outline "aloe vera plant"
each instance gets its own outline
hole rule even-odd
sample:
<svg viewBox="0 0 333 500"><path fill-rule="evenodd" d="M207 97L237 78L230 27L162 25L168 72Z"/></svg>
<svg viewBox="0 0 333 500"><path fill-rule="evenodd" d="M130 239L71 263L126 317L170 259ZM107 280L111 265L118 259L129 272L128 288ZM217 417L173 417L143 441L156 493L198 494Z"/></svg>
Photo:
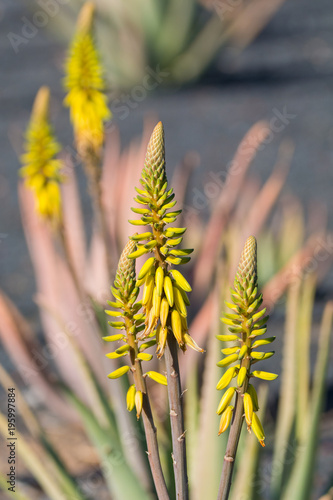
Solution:
<svg viewBox="0 0 333 500"><path fill-rule="evenodd" d="M55 371L47 356L35 359L35 353L45 353L42 344L12 303L0 293L0 332L3 344L19 371L22 384L42 393L49 411L82 430L83 438L94 450L94 467L102 472L104 492L113 500L186 499L219 498L237 500L241 496L256 500L260 492L254 480L260 474L265 442L270 449L274 446L270 496L274 499L308 500L311 492L328 363L332 324L332 303L327 304L323 315L317 359L313 378L310 361L313 301L318 277L311 274L299 277L295 286L286 279L294 267L306 268L306 259L315 251L317 240L310 239L303 245L304 223L299 215L283 219L278 239L263 227L285 182L286 170L278 165L254 199L249 196L247 170L265 136L266 123L258 123L249 131L234 158L241 166L240 176L229 178L231 190L222 190L207 226L198 216L193 224L177 206L183 206L187 180L182 169L177 172L179 182L169 182L166 168L164 127L160 122L146 134L139 149L133 146L113 163L103 159L110 152L105 141L106 122L111 116L107 106L106 85L93 28L95 6L89 1L83 6L66 63L65 104L70 110L75 145L88 180L94 215L92 238L88 249L73 171L65 171L49 113L50 91L43 86L37 94L27 134L21 172L26 185L20 188L20 199L28 243L36 274L38 304L46 343L54 352ZM80 478L62 458L61 448L49 438L48 431L17 389L18 407L24 426L17 434L19 455L37 484L26 488L23 480L15 495L25 500L35 498L42 491L50 500L98 498L99 492L86 490ZM275 353L268 350L275 337L266 337L266 306L271 308L287 290L286 324L279 407L274 444L267 386L254 387L258 381L277 378L261 364ZM227 311L219 323L217 314L228 295L228 284L236 268L236 275ZM4 390L17 382L0 366L0 383ZM255 144L251 158L243 158L244 143ZM287 462L286 443L296 449L293 463ZM7 438L6 417L0 413L0 433ZM286 146L281 153L284 162L292 155ZM263 294L259 293L258 274L264 278ZM4 478L0 474L0 487L9 496ZM257 242L252 233L258 234L259 259L257 263ZM167 39L167 26L161 34L161 41ZM55 331L62 333L60 346ZM114 135L110 149L116 149ZM223 469L219 487L221 461ZM138 176L141 186L134 185Z"/></svg>

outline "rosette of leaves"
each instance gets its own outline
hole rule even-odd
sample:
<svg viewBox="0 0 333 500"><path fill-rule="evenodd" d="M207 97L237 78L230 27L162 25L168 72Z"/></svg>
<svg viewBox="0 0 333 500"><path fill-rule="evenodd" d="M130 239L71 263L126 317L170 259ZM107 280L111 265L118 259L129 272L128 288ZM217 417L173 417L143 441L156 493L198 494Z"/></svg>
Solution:
<svg viewBox="0 0 333 500"><path fill-rule="evenodd" d="M142 188L136 188L137 193L136 200L143 208L132 208L133 212L142 216L137 220L128 221L136 226L148 226L149 230L131 237L137 244L137 249L128 256L134 260L142 255L153 254L143 265L138 276L137 287L144 285L142 303L145 316L145 327L141 335L142 338L149 337L156 327L157 351L158 358L163 355L168 333L174 335L180 348L185 351L188 346L200 352L204 351L195 342L188 333L187 316L187 307L190 303L186 292L191 292L191 287L183 275L172 267L189 263L193 249L178 249L186 228L172 227L167 227L175 221L182 210L175 210L176 201L173 189L168 187L165 165L165 156L164 133L163 125L160 121L155 127L148 145L145 162L140 181Z"/></svg>
<svg viewBox="0 0 333 500"><path fill-rule="evenodd" d="M136 301L138 295L139 289L136 284L135 261L127 257L135 251L136 245L134 241L130 240L125 247L120 258L114 283L114 287L110 287L116 301L108 301L108 304L115 309L104 311L113 318L109 323L113 328L119 330L119 334L114 334L103 338L105 341L114 343L119 342L120 346L112 352L106 355L110 359L129 358L129 364L125 364L108 375L109 378L113 379L118 378L128 373L132 372L134 380L134 384L130 386L127 395L127 407L130 412L136 407L138 419L141 413L143 396L146 391L144 379L147 376L151 378L160 384L167 385L166 377L163 375L154 371L149 371L143 374L141 365L142 361L150 361L153 356L145 351L156 344L156 332L152 331L147 340L139 342L137 336L145 327L144 320L145 322L144 314L139 312L142 306L141 301Z"/></svg>
<svg viewBox="0 0 333 500"><path fill-rule="evenodd" d="M231 422L234 411L233 400L238 397L237 403L243 407L248 430L252 429L262 446L264 446L265 434L260 421L256 413L259 409L256 391L251 382L252 377L267 380L275 380L278 375L256 369L254 365L260 361L268 359L274 355L274 351L264 352L259 350L262 346L270 345L276 337L261 338L267 331L266 323L269 318L266 314L266 309L260 309L263 299L262 294L258 293L257 270L257 243L254 237L250 236L245 243L234 282L234 287L231 291L231 303L225 302L233 313L225 313L221 321L227 325L231 334L220 335L216 337L223 342L228 342L229 346L221 350L225 356L217 365L221 367L228 367L216 386L218 390L226 389L218 406L217 413L221 416L219 434L227 430ZM237 384L229 386L235 377Z"/></svg>

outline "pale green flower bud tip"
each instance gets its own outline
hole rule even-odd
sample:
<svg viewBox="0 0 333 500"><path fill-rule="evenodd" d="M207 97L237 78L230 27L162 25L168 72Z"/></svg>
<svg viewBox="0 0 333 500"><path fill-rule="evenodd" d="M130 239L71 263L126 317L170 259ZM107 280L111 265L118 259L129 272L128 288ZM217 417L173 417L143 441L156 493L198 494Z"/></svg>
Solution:
<svg viewBox="0 0 333 500"><path fill-rule="evenodd" d="M253 235L247 238L247 239L243 250L240 259L237 272L238 277L241 281L245 280L248 281L252 278L255 285L257 281L257 244L256 239Z"/></svg>
<svg viewBox="0 0 333 500"><path fill-rule="evenodd" d="M115 286L125 295L127 295L132 292L135 286L136 277L135 268L135 260L130 259L129 256L136 248L136 242L132 240L129 240L126 245L121 255L118 265L115 282Z"/></svg>
<svg viewBox="0 0 333 500"><path fill-rule="evenodd" d="M91 32L93 25L94 18L95 12L95 3L90 1L87 1L83 6L80 11L77 22L77 31L81 34L83 35Z"/></svg>
<svg viewBox="0 0 333 500"><path fill-rule="evenodd" d="M48 119L49 108L50 98L50 89L46 86L42 86L39 90L35 98L32 110L31 117L32 121L47 121Z"/></svg>
<svg viewBox="0 0 333 500"><path fill-rule="evenodd" d="M150 195L155 195L160 196L162 189L167 181L165 169L165 153L164 130L162 122L159 122L155 127L151 136L148 144L144 167L142 173L142 183Z"/></svg>

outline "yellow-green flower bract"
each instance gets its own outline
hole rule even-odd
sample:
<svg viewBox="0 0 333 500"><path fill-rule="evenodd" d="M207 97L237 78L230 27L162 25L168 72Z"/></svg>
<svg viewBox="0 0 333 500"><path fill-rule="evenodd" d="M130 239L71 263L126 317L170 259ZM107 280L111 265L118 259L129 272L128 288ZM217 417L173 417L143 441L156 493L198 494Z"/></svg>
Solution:
<svg viewBox="0 0 333 500"><path fill-rule="evenodd" d="M151 340L140 343L137 334L141 332L145 327L144 323L145 319L144 314L139 312L143 303L136 301L138 295L139 289L136 285L135 260L129 259L129 255L135 251L136 245L135 241L129 240L122 253L120 258L112 291L116 301L107 303L117 310L108 310L104 311L114 320L109 321L109 325L115 328L123 331L123 333L108 336L103 338L106 342L123 342L114 352L105 355L110 359L117 359L129 357L130 365L122 366L108 375L110 379L118 378L130 372L130 366L135 371L141 370L141 361L151 361L152 355L143 351L155 345L156 345L155 330L150 334ZM142 391L133 384L130 388L127 394L127 407L130 412L136 407L138 419L142 409ZM164 376L155 372L150 371L145 374L160 384L165 385L166 381Z"/></svg>
<svg viewBox="0 0 333 500"><path fill-rule="evenodd" d="M62 213L60 183L64 180L61 173L62 163L56 156L62 148L54 136L53 131L48 119L50 92L47 87L42 87L37 94L34 104L29 125L26 132L25 152L21 158L23 166L20 170L20 174L25 180L25 184L33 191L36 203L36 209L39 215L55 223L60 222Z"/></svg>
<svg viewBox="0 0 333 500"><path fill-rule="evenodd" d="M70 47L65 67L66 73L64 81L64 87L68 93L65 98L64 103L70 110L70 116L74 128L75 140L79 153L83 156L89 153L99 154L100 149L104 141L104 123L112 117L107 104L106 87L103 75L103 70L92 30L94 11L94 6L92 2L87 2L82 8L78 22L77 30Z"/></svg>
<svg viewBox="0 0 333 500"><path fill-rule="evenodd" d="M222 322L227 325L231 335L218 335L218 339L224 342L233 342L232 346L222 349L222 353L226 355L217 365L222 367L230 365L236 362L237 364L228 368L218 383L217 390L225 389L236 375L237 386L236 393L241 396L248 430L252 428L261 445L264 446L265 435L259 419L256 413L259 409L256 391L249 381L253 377L261 378L267 380L274 380L278 375L256 370L251 371L251 367L260 360L269 359L275 352L257 352L255 348L267 345L274 341L275 337L258 340L256 338L266 333L268 316L265 316L266 309L259 310L262 303L262 295L258 293L257 274L257 246L255 238L251 235L246 242L239 263L234 283L234 287L231 291L232 303L225 302L233 313L225 313ZM230 414L233 410L233 406L228 406L228 413L221 419L219 433L224 432L231 422ZM230 397L232 393L229 388L222 397L221 402L226 401L223 409L232 402ZM221 411L221 404L217 411Z"/></svg>
<svg viewBox="0 0 333 500"><path fill-rule="evenodd" d="M175 203L173 190L168 188L165 166L165 156L164 133L163 125L160 121L155 127L150 138L140 181L143 189L136 189L137 193L135 200L142 208L132 208L133 212L141 215L141 219L129 221L135 225L150 226L151 230L147 233L147 227L142 235L134 235L133 240L137 242L137 250L129 256L134 259L142 255L153 253L153 257L149 257L139 273L137 286L144 285L143 298L142 302L146 318L142 338L150 335L157 326L157 356L162 357L168 332L173 333L181 349L185 351L188 346L200 352L204 352L189 335L186 317L189 303L187 292L191 291L191 287L185 278L178 270L170 269L169 265L179 265L187 263L193 250L188 248L180 250L176 248L181 242L186 228L166 227L175 221L182 210L174 210Z"/></svg>

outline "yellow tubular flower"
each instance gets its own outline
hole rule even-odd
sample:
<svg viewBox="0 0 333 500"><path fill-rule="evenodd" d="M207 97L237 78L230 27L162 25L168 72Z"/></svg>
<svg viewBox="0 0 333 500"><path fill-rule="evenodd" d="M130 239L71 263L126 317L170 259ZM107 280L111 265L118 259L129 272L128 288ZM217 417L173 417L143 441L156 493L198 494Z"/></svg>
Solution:
<svg viewBox="0 0 333 500"><path fill-rule="evenodd" d="M112 117L107 105L106 87L103 75L103 70L93 34L94 3L88 1L82 8L78 19L77 30L70 47L65 67L64 88L68 92L63 103L70 109L70 115L74 130L76 144L79 152L82 156L93 153L98 156L104 141L104 123Z"/></svg>
<svg viewBox="0 0 333 500"><path fill-rule="evenodd" d="M139 279L136 286L144 284L143 303L146 320L142 338L148 337L156 326L162 325L157 344L158 358L163 355L168 332L173 334L177 341L180 348L185 351L188 346L199 352L204 352L189 334L186 320L189 301L187 295L191 290L191 286L178 270L170 269L170 265L181 265L189 262L192 249L179 249L175 248L181 243L186 228L166 227L171 223L175 222L181 211L174 210L175 203L173 189L168 188L165 166L165 156L164 133L163 125L160 121L154 129L148 145L144 166L141 177L142 189L136 189L137 193L135 201L146 208L132 208L133 212L142 216L139 220L128 221L137 226L146 226L145 230L142 234L132 236L133 240L138 242L136 251L128 257L135 259L144 254L153 253L153 257L148 258L138 275ZM151 230L147 232L147 225ZM144 282L140 281L145 277Z"/></svg>
<svg viewBox="0 0 333 500"><path fill-rule="evenodd" d="M59 223L61 219L61 199L60 184L64 178L61 174L62 162L55 157L62 148L54 136L48 117L49 111L50 90L46 87L41 87L35 99L29 125L26 131L25 151L21 158L23 166L20 170L20 176L24 178L26 186L32 190L34 194L36 203L36 210L39 215L55 224Z"/></svg>
<svg viewBox="0 0 333 500"><path fill-rule="evenodd" d="M252 427L255 435L263 446L264 434L261 424L256 414L259 408L256 391L253 386L249 384L250 378L254 377L266 380L274 380L277 375L259 370L250 371L253 365L261 360L269 359L275 352L258 352L254 350L258 347L269 345L273 342L275 337L268 338L261 340L254 340L259 336L263 335L267 331L266 323L269 317L265 315L266 309L259 310L263 300L262 295L258 293L257 274L257 246L255 238L251 235L246 242L240 260L234 283L234 288L231 293L233 303L226 303L233 313L225 313L222 322L227 325L231 335L223 335L217 336L218 340L232 342L236 344L221 351L227 356L218 362L218 366L223 367L238 362L237 366L228 369L218 383L217 389L225 388L231 381L237 369L237 386L238 400L237 404L241 404L244 409L245 418L249 432ZM234 349L240 352L233 354ZM234 368L235 372L230 371ZM221 402L219 408L221 411Z"/></svg>
<svg viewBox="0 0 333 500"><path fill-rule="evenodd" d="M129 255L135 251L136 247L135 241L129 240L122 253L118 265L114 285L111 289L116 301L116 302L108 301L108 304L117 310L105 310L106 314L113 320L108 322L111 327L119 330L123 330L124 333L107 336L102 339L108 342L118 342L117 348L112 352L105 355L110 359L129 359L129 365L122 366L107 376L112 379L121 377L127 374L131 373L134 379L134 384L130 386L126 396L127 410L131 411L136 408L138 419L142 413L143 394L146 390L144 377L157 372L148 372L145 376L142 372L142 362L148 362L152 359L152 355L143 351L156 344L156 339L152 339L144 343L140 343L138 335L144 327L144 315L139 312L142 306L142 302L136 302L139 291L136 283L135 260L129 259ZM156 382L164 384L165 377L161 374L156 374L155 380L158 375L161 377ZM152 281L152 291L154 284L154 279L151 275Z"/></svg>

